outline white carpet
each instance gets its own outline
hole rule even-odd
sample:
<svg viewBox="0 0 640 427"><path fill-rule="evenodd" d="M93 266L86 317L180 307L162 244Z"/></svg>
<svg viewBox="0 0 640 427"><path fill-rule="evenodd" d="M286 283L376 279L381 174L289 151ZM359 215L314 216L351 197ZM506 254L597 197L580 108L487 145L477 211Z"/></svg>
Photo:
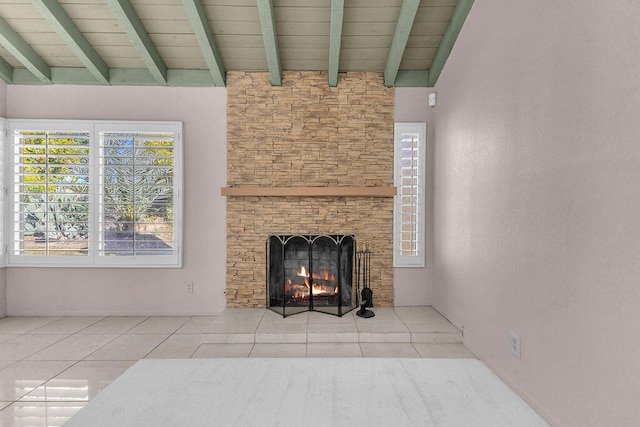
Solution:
<svg viewBox="0 0 640 427"><path fill-rule="evenodd" d="M141 427L146 426L444 426L491 426L549 426L536 413L480 361L471 359L227 359L141 360L97 396L83 409L67 422L66 427L83 426Z"/></svg>

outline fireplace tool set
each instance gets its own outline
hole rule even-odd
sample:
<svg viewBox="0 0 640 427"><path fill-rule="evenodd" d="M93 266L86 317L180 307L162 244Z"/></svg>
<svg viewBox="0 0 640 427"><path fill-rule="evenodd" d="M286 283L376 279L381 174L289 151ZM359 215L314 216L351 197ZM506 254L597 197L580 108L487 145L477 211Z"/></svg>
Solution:
<svg viewBox="0 0 640 427"><path fill-rule="evenodd" d="M360 309L355 313L360 317L369 318L376 316L373 311L366 309L372 307L373 307L373 293L370 287L370 275L371 259L370 242L368 241L361 244L357 244L356 255L356 304L360 305ZM360 286L362 283L362 290L360 293ZM361 296L362 300L358 300L359 296Z"/></svg>

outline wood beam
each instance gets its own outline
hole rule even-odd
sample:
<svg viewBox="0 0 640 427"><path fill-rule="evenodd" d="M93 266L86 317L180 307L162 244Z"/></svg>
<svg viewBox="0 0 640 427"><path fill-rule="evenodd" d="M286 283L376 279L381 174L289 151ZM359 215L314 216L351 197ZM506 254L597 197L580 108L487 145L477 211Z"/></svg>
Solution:
<svg viewBox="0 0 640 427"><path fill-rule="evenodd" d="M224 87L226 78L224 65L213 38L212 32L210 27L203 7L200 0L182 0L185 10L190 21L196 37L208 66L216 86Z"/></svg>
<svg viewBox="0 0 640 427"><path fill-rule="evenodd" d="M35 51L1 16L0 19L0 43L19 61L42 83L51 83L51 73L49 65ZM6 72L11 74L9 80L13 80L13 68L7 62L3 60L2 69L3 80L9 82L5 76Z"/></svg>
<svg viewBox="0 0 640 427"><path fill-rule="evenodd" d="M384 72L384 86L391 87L394 85L399 68L407 43L411 30L420 2L420 0L403 0L395 31Z"/></svg>
<svg viewBox="0 0 640 427"><path fill-rule="evenodd" d="M4 82L9 84L13 83L13 75L14 69L4 58L0 57L0 77Z"/></svg>
<svg viewBox="0 0 640 427"><path fill-rule="evenodd" d="M329 54L328 83L332 87L336 87L338 80L339 62L342 32L344 9L344 0L331 0L331 7L330 33Z"/></svg>
<svg viewBox="0 0 640 427"><path fill-rule="evenodd" d="M398 71L398 73L395 82L395 87L427 87L428 83L429 70L406 70L404 71Z"/></svg>
<svg viewBox="0 0 640 427"><path fill-rule="evenodd" d="M157 82L148 69L144 68L112 68L110 72L110 84L114 86L158 86ZM214 83L209 70L194 70L168 69L167 85L174 87L213 87ZM100 83L91 72L85 68L61 67L51 67L51 83L56 84L96 85ZM13 70L13 84L32 85L40 85L45 84L35 78L33 74L27 70L22 68Z"/></svg>
<svg viewBox="0 0 640 427"><path fill-rule="evenodd" d="M102 59L59 3L55 0L32 0L33 4L45 19L54 29L83 64L94 76L100 84L109 84L109 69Z"/></svg>
<svg viewBox="0 0 640 427"><path fill-rule="evenodd" d="M429 72L429 78L428 87L434 87L443 69L465 21L472 7L474 0L458 0L457 4L455 8L448 26L432 62Z"/></svg>
<svg viewBox="0 0 640 427"><path fill-rule="evenodd" d="M278 43L275 18L272 0L257 0L257 4L262 31L265 50L272 86L281 86L282 82L282 71Z"/></svg>
<svg viewBox="0 0 640 427"><path fill-rule="evenodd" d="M132 6L129 0L107 0L107 2L118 21L125 31L143 61L156 81L161 84L167 84L167 68L164 62L139 18Z"/></svg>

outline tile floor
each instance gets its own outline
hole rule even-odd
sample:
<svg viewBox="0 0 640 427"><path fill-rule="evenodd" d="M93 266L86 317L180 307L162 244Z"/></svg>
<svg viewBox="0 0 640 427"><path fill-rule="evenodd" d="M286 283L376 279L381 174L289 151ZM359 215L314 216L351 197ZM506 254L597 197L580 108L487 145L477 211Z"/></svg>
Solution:
<svg viewBox="0 0 640 427"><path fill-rule="evenodd" d="M137 317L0 317L0 426L59 426L137 361L144 358L299 357L327 358L332 357L471 358L475 357L462 345L462 334L432 307L408 307L391 309L373 309L376 316L370 319L362 319L351 312L341 318L316 312L298 314L285 318L265 309L228 309L218 316Z"/></svg>

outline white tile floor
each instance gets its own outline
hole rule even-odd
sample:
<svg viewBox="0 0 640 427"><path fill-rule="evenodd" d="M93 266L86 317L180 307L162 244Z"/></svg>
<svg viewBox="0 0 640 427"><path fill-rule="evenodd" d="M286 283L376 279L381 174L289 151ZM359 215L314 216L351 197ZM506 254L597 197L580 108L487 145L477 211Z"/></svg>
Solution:
<svg viewBox="0 0 640 427"><path fill-rule="evenodd" d="M314 312L298 314L285 318L265 309L228 309L218 316L177 317L0 317L0 426L46 425L59 426L137 361L144 358L307 357L319 358L344 357L471 358L475 357L463 346L461 333L432 307L408 307L391 309L373 309L377 316L364 320L352 312L340 317Z"/></svg>

